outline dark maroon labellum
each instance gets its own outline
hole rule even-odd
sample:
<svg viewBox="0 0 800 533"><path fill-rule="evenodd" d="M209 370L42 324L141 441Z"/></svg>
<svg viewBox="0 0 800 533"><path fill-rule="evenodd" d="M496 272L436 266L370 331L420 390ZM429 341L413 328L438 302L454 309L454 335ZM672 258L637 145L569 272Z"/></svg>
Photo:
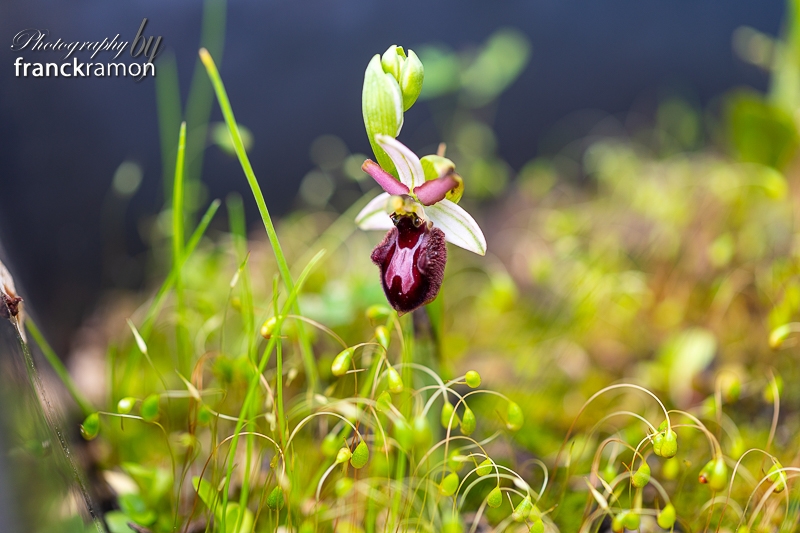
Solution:
<svg viewBox="0 0 800 533"><path fill-rule="evenodd" d="M371 259L379 267L381 274L381 282L388 301L400 315L414 310L434 300L441 287L447 256L444 232L413 215L392 215L395 227L388 231L382 242L372 251Z"/></svg>

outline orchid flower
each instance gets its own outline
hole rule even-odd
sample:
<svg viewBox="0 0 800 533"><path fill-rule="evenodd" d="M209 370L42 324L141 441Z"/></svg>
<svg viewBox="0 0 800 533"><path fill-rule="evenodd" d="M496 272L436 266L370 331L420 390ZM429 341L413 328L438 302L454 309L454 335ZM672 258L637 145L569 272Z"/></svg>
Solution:
<svg viewBox="0 0 800 533"><path fill-rule="evenodd" d="M375 140L393 162L399 177L399 181L372 160L366 160L362 167L385 191L370 202L356 217L356 222L362 230L389 230L382 242L373 250L371 259L380 268L382 286L389 302L401 315L433 301L438 293L442 283L447 254L445 240L482 256L486 251L485 237L474 219L462 208L445 196L460 186L461 180L454 172L452 166L445 168L440 176L426 181L421 161L411 150L391 136L377 134Z"/></svg>

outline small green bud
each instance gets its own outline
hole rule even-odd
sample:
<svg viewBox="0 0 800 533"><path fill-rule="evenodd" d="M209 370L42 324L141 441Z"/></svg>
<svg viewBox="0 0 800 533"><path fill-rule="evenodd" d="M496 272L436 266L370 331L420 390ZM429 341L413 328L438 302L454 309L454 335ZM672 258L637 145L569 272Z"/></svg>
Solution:
<svg viewBox="0 0 800 533"><path fill-rule="evenodd" d="M132 411L134 406L136 402L136 398L130 397L124 397L118 401L117 408L117 412L121 414L128 414Z"/></svg>
<svg viewBox="0 0 800 533"><path fill-rule="evenodd" d="M365 441L363 439L356 447L350 459L350 463L352 467L356 469L360 469L364 467L369 460L369 450Z"/></svg>
<svg viewBox="0 0 800 533"><path fill-rule="evenodd" d="M469 407L465 407L465 410L462 418L461 427L461 433L466 436L471 435L475 431L476 427L476 418L473 412Z"/></svg>
<svg viewBox="0 0 800 533"><path fill-rule="evenodd" d="M414 438L412 430L405 419L399 418L395 421L394 428L394 436L401 448L409 452L413 446Z"/></svg>
<svg viewBox="0 0 800 533"><path fill-rule="evenodd" d="M612 531L616 533L621 533L624 531L625 527L624 523L627 516L627 511L622 511L613 517L611 525Z"/></svg>
<svg viewBox="0 0 800 533"><path fill-rule="evenodd" d="M143 419L148 422L156 420L159 415L159 404L160 400L159 395L154 393L144 399L140 408L140 413Z"/></svg>
<svg viewBox="0 0 800 533"><path fill-rule="evenodd" d="M481 462L476 469L476 474L481 477L485 476L491 473L494 466L494 464L490 458L487 458Z"/></svg>
<svg viewBox="0 0 800 533"><path fill-rule="evenodd" d="M266 339L269 339L272 335L277 322L278 316L273 316L266 320L263 324L260 329L260 335Z"/></svg>
<svg viewBox="0 0 800 533"><path fill-rule="evenodd" d="M202 405L197 413L197 422L202 425L206 425L210 423L213 419L215 415L208 406Z"/></svg>
<svg viewBox="0 0 800 533"><path fill-rule="evenodd" d="M384 391L378 396L376 408L379 412L385 412L389 411L392 404L392 400L390 395L388 391Z"/></svg>
<svg viewBox="0 0 800 533"><path fill-rule="evenodd" d="M336 464L342 464L349 461L352 457L352 453L350 449L346 446L340 448L337 453L336 460Z"/></svg>
<svg viewBox="0 0 800 533"><path fill-rule="evenodd" d="M709 488L716 492L723 491L727 483L728 469L723 457L721 456L709 461L701 471L698 477L698 481L703 484L708 484Z"/></svg>
<svg viewBox="0 0 800 533"><path fill-rule="evenodd" d="M665 506L659 513L657 517L657 524L663 529L667 530L671 530L675 524L676 518L676 511L673 505L670 503Z"/></svg>
<svg viewBox="0 0 800 533"><path fill-rule="evenodd" d="M540 518L536 518L533 522L529 530L530 533L544 533L545 531L545 527L542 519Z"/></svg>
<svg viewBox="0 0 800 533"><path fill-rule="evenodd" d="M639 513L632 510L629 510L625 515L623 519L623 524L626 529L634 531L638 530L640 526L640 517Z"/></svg>
<svg viewBox="0 0 800 533"><path fill-rule="evenodd" d="M678 446L677 439L677 435L671 428L665 431L663 442L661 446L661 456L668 459L673 457L677 454Z"/></svg>
<svg viewBox="0 0 800 533"><path fill-rule="evenodd" d="M400 375L394 368L390 366L387 370L387 381L389 390L393 393L399 393L403 391L404 385Z"/></svg>
<svg viewBox="0 0 800 533"><path fill-rule="evenodd" d="M432 439L432 431L426 416L420 414L414 418L412 425L414 445L421 450L427 450L431 443Z"/></svg>
<svg viewBox="0 0 800 533"><path fill-rule="evenodd" d="M497 508L501 506L503 500L502 496L502 492L500 487L496 487L492 489L487 497L487 505L493 508Z"/></svg>
<svg viewBox="0 0 800 533"><path fill-rule="evenodd" d="M371 320L383 320L389 317L391 313L391 309L385 305L377 304L368 307L365 313L367 318Z"/></svg>
<svg viewBox="0 0 800 533"><path fill-rule="evenodd" d="M381 57L381 65L384 72L392 75L395 79L399 80L401 67L401 58L403 61L406 57L402 48L392 44Z"/></svg>
<svg viewBox="0 0 800 533"><path fill-rule="evenodd" d="M506 424L507 428L511 431L518 431L523 426L524 420L524 416L520 407L516 402L509 402L507 409L507 419Z"/></svg>
<svg viewBox="0 0 800 533"><path fill-rule="evenodd" d="M442 409L441 413L440 420L442 427L446 429L450 426L452 417L452 422L454 426L458 426L460 422L458 415L454 416L454 407L449 401L445 400Z"/></svg>
<svg viewBox="0 0 800 533"><path fill-rule="evenodd" d="M664 438L664 434L661 432L655 434L652 438L653 450L656 456L662 456L662 450Z"/></svg>
<svg viewBox="0 0 800 533"><path fill-rule="evenodd" d="M459 477L456 472L452 472L444 477L439 487L439 493L443 496L449 497L453 495L457 491L459 484Z"/></svg>
<svg viewBox="0 0 800 533"><path fill-rule="evenodd" d="M631 477L631 481L633 486L637 488L641 488L645 486L649 483L651 476L651 471L649 466L646 462L642 462L642 463L635 473Z"/></svg>
<svg viewBox="0 0 800 533"><path fill-rule="evenodd" d="M664 479L669 480L676 480L680 472L680 467L681 465L679 459L674 457L669 459L663 463L661 471L661 475Z"/></svg>
<svg viewBox="0 0 800 533"><path fill-rule="evenodd" d="M337 480L334 486L334 490L337 497L343 497L347 495L351 490L353 486L354 482L351 478L345 477Z"/></svg>
<svg viewBox="0 0 800 533"><path fill-rule="evenodd" d="M515 508L512 514L512 519L516 522L521 522L525 520L529 515L533 509L533 505L530 496L525 496Z"/></svg>
<svg viewBox="0 0 800 533"><path fill-rule="evenodd" d="M390 343L390 333L387 327L383 325L380 325L375 328L375 335L376 339L381 346L387 351Z"/></svg>
<svg viewBox="0 0 800 533"><path fill-rule="evenodd" d="M447 466L450 469L457 472L462 469L464 464L468 459L462 454L460 449L457 448L450 451L448 455Z"/></svg>
<svg viewBox="0 0 800 533"><path fill-rule="evenodd" d="M785 472L781 471L783 467L780 462L776 461L769 469L767 473L768 479L774 486L774 492L779 493L786 489L787 478Z"/></svg>
<svg viewBox="0 0 800 533"><path fill-rule="evenodd" d="M407 58L401 67L399 83L403 97L403 105L404 111L409 109L415 102L421 93L424 77L424 69L422 64L417 55L409 49Z"/></svg>
<svg viewBox="0 0 800 533"><path fill-rule="evenodd" d="M339 377L347 373L347 371L351 369L354 348L348 347L337 355L334 359L331 365L331 371L333 375Z"/></svg>
<svg viewBox="0 0 800 533"><path fill-rule="evenodd" d="M477 371L471 370L465 374L465 380L468 386L472 388L476 388L480 386L481 382L481 376Z"/></svg>
<svg viewBox="0 0 800 533"><path fill-rule="evenodd" d="M99 414L95 412L87 416L84 421L79 428L84 439L89 440L96 438L99 433L100 425L99 418Z"/></svg>
<svg viewBox="0 0 800 533"><path fill-rule="evenodd" d="M267 498L267 506L272 510L279 510L283 508L285 503L285 499L284 495L283 490L280 486L276 486L270 493Z"/></svg>

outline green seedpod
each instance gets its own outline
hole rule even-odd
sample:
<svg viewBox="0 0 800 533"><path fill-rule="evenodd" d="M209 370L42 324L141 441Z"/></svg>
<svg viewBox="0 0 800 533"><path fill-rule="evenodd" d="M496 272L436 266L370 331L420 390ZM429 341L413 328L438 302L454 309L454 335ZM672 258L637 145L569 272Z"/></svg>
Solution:
<svg viewBox="0 0 800 533"><path fill-rule="evenodd" d="M367 308L365 313L367 318L371 320L384 320L389 317L391 313L391 309L384 305L377 304L371 306Z"/></svg>
<svg viewBox="0 0 800 533"><path fill-rule="evenodd" d="M468 386L472 388L476 388L480 386L481 382L481 377L479 373L474 370L469 370L465 376L465 380Z"/></svg>
<svg viewBox="0 0 800 533"><path fill-rule="evenodd" d="M344 477L337 480L334 486L334 491L337 497L343 497L347 495L352 489L354 484L353 479L348 477Z"/></svg>
<svg viewBox="0 0 800 533"><path fill-rule="evenodd" d="M657 524L663 529L667 530L671 530L675 524L676 518L676 511L673 505L669 503L660 511L657 517Z"/></svg>
<svg viewBox="0 0 800 533"><path fill-rule="evenodd" d="M628 512L626 511L622 511L615 515L612 519L611 528L613 532L617 533L621 533L625 530L625 525L624 523L626 519Z"/></svg>
<svg viewBox="0 0 800 533"><path fill-rule="evenodd" d="M159 395L154 393L146 397L143 401L140 408L140 413L143 419L148 422L156 420L159 415L159 407L160 399Z"/></svg>
<svg viewBox="0 0 800 533"><path fill-rule="evenodd" d="M680 460L675 457L673 457L664 462L661 469L661 476L666 480L675 480L680 473L680 469L681 465Z"/></svg>
<svg viewBox="0 0 800 533"><path fill-rule="evenodd" d="M400 417L395 420L394 427L394 438L403 450L410 451L413 446L414 438L412 430L405 419Z"/></svg>
<svg viewBox="0 0 800 533"><path fill-rule="evenodd" d="M387 379L388 387L391 392L396 394L402 392L404 388L404 384L400 375L394 368L390 366L387 370Z"/></svg>
<svg viewBox="0 0 800 533"><path fill-rule="evenodd" d="M440 417L440 422L443 428L447 429L450 425L452 418L452 423L454 427L459 425L460 421L458 415L454 416L454 407L449 401L445 400L442 409Z"/></svg>
<svg viewBox="0 0 800 533"><path fill-rule="evenodd" d="M266 502L268 507L272 510L279 510L283 508L285 503L285 499L283 490L280 486L276 486L270 493L267 498Z"/></svg>
<svg viewBox="0 0 800 533"><path fill-rule="evenodd" d="M502 492L500 487L496 487L492 489L487 497L487 504L489 507L496 508L500 507L503 501Z"/></svg>
<svg viewBox="0 0 800 533"><path fill-rule="evenodd" d="M414 419L412 423L413 439L415 447L420 450L426 450L430 447L432 440L432 430L427 418L424 414L419 414Z"/></svg>
<svg viewBox="0 0 800 533"><path fill-rule="evenodd" d="M369 459L369 449L365 441L361 440L354 450L350 459L350 463L352 467L356 469L360 469L364 467L368 463Z"/></svg>
<svg viewBox="0 0 800 533"><path fill-rule="evenodd" d="M453 495L457 491L459 484L460 480L458 475L456 472L452 472L444 477L439 487L439 493L443 496L449 497Z"/></svg>
<svg viewBox="0 0 800 533"><path fill-rule="evenodd" d="M529 496L527 496L521 500L512 513L512 519L516 522L521 522L525 520L530 514L533 509L533 504Z"/></svg>
<svg viewBox="0 0 800 533"><path fill-rule="evenodd" d="M117 406L117 412L121 414L128 414L132 411L134 407L136 402L136 398L132 397L124 397L118 401Z"/></svg>
<svg viewBox="0 0 800 533"><path fill-rule="evenodd" d="M383 350L388 350L390 343L391 336L389 331L387 327L383 325L380 325L375 328L375 335L377 342L385 349Z"/></svg>
<svg viewBox="0 0 800 533"><path fill-rule="evenodd" d="M653 452L658 456L662 456L662 451L664 439L664 435L663 432L659 432L652 436Z"/></svg>
<svg viewBox="0 0 800 533"><path fill-rule="evenodd" d="M494 467L494 464L490 458L486 458L478 465L475 471L478 476L482 477L490 474Z"/></svg>
<svg viewBox="0 0 800 533"><path fill-rule="evenodd" d="M450 469L457 472L461 470L468 459L463 455L462 456L461 450L457 448L452 450L448 453L447 466Z"/></svg>
<svg viewBox="0 0 800 533"><path fill-rule="evenodd" d="M511 431L518 431L523 426L524 418L521 408L516 402L509 402L507 409L507 417L506 426Z"/></svg>
<svg viewBox="0 0 800 533"><path fill-rule="evenodd" d="M637 511L629 510L625 515L623 519L623 524L626 529L634 531L638 530L640 526L640 515Z"/></svg>
<svg viewBox="0 0 800 533"><path fill-rule="evenodd" d="M786 489L787 478L785 472L781 471L783 467L779 461L775 461L769 469L767 473L768 480L774 485L774 492L779 493Z"/></svg>
<svg viewBox="0 0 800 533"><path fill-rule="evenodd" d="M390 407L392 404L392 400L390 395L388 391L382 391L377 400L376 405L376 409L380 412L386 412L390 411Z"/></svg>
<svg viewBox="0 0 800 533"><path fill-rule="evenodd" d="M349 347L339 353L334 359L331 364L331 373L335 376L339 377L347 373L350 369L352 365L352 361L355 348Z"/></svg>
<svg viewBox="0 0 800 533"><path fill-rule="evenodd" d="M260 335L266 339L269 339L272 335L274 330L277 323L278 317L274 316L266 320L262 325L260 329Z"/></svg>
<svg viewBox="0 0 800 533"><path fill-rule="evenodd" d="M641 488L645 486L649 483L651 476L651 471L649 466L644 460L635 473L632 474L631 479L632 485L637 488Z"/></svg>
<svg viewBox="0 0 800 533"><path fill-rule="evenodd" d="M337 432L334 431L326 435L323 440L321 446L321 450L325 456L329 457L333 457L338 453L341 441Z"/></svg>
<svg viewBox="0 0 800 533"><path fill-rule="evenodd" d="M197 412L197 422L202 425L206 425L211 423L215 416L209 407L203 404Z"/></svg>
<svg viewBox="0 0 800 533"><path fill-rule="evenodd" d="M677 454L678 446L677 439L677 435L671 428L666 430L664 435L663 442L661 446L661 457L668 459L673 457Z"/></svg>
<svg viewBox="0 0 800 533"><path fill-rule="evenodd" d="M476 418L474 413L469 407L465 407L465 410L462 418L461 427L461 433L466 436L471 435L475 431L476 427Z"/></svg>
<svg viewBox="0 0 800 533"><path fill-rule="evenodd" d="M80 430L83 438L87 440L91 440L97 437L99 433L100 425L99 414L95 412L87 416L82 424L81 423Z"/></svg>
<svg viewBox="0 0 800 533"><path fill-rule="evenodd" d="M542 518L536 518L532 523L529 530L530 533L545 533L545 527Z"/></svg>
<svg viewBox="0 0 800 533"><path fill-rule="evenodd" d="M463 533L464 530L463 525L458 514L454 512L450 513L446 513L442 518L442 524L441 529L442 533Z"/></svg>
<svg viewBox="0 0 800 533"><path fill-rule="evenodd" d="M336 464L341 464L346 462L350 460L353 454L349 448L345 446L340 448L337 453L336 460Z"/></svg>
<svg viewBox="0 0 800 533"><path fill-rule="evenodd" d="M727 484L728 469L723 457L720 456L709 461L701 471L698 477L698 481L703 484L707 484L709 488L716 492L723 491Z"/></svg>

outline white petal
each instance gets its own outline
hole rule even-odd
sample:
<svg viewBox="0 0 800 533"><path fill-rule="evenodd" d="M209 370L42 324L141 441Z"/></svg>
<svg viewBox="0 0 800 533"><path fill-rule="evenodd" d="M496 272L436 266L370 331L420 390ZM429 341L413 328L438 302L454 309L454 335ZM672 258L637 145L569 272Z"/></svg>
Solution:
<svg viewBox="0 0 800 533"><path fill-rule="evenodd" d="M356 217L355 221L359 228L365 230L387 230L392 228L393 224L386 209L387 202L391 195L387 193L382 193L367 204Z"/></svg>
<svg viewBox="0 0 800 533"><path fill-rule="evenodd" d="M424 172L421 165L420 159L407 147L395 139L387 135L377 134L375 137L376 141L385 152L389 155L396 167L400 181L413 191L415 187L425 182Z"/></svg>
<svg viewBox="0 0 800 533"><path fill-rule="evenodd" d="M445 199L431 206L426 207L426 213L428 218L433 224L444 232L446 240L457 246L484 256L487 248L485 238L480 228L472 217L462 208L453 202Z"/></svg>

